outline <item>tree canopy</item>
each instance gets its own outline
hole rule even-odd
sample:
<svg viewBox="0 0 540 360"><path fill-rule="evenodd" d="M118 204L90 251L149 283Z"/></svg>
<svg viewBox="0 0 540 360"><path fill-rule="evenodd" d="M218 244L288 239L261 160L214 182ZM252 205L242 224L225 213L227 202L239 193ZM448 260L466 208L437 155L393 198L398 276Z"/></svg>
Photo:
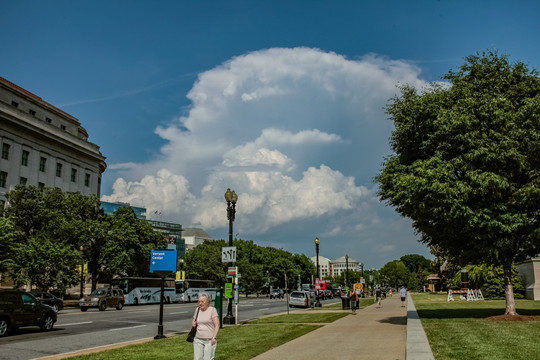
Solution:
<svg viewBox="0 0 540 360"><path fill-rule="evenodd" d="M457 72L451 71L444 77L450 86L436 84L420 92L410 86L403 86L401 94L390 101L387 111L396 126L390 141L394 154L386 158L382 170L376 178L380 185L380 195L401 214L412 219L414 228L422 235L421 241L431 246L438 246L464 264L471 262L503 266L506 286L507 314L515 314L511 276L512 263L523 260L540 252L540 79L536 70L529 70L523 62L510 63L508 57L489 51L467 57Z"/></svg>
<svg viewBox="0 0 540 360"><path fill-rule="evenodd" d="M9 204L0 220L0 270L7 271L12 275L16 287L29 283L43 291L54 288L62 290L79 282L80 278L80 264L87 263L93 290L99 281L106 281L115 275L145 276L149 274L149 255L151 249L165 249L167 242L161 234L154 231L150 224L137 218L131 208L121 208L111 216L105 214L100 208L100 200L95 196L85 196L79 193L63 192L59 189L51 188L40 189L32 186L19 186L6 194Z"/></svg>

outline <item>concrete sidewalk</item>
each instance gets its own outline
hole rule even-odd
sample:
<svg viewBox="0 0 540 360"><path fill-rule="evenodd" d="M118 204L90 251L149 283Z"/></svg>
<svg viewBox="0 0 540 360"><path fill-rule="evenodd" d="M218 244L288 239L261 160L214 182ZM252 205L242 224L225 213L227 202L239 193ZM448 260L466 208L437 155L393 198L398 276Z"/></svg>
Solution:
<svg viewBox="0 0 540 360"><path fill-rule="evenodd" d="M419 321L410 325L415 328L408 329L408 314L412 316L417 313L411 300L408 301L408 308L401 307L401 302L398 296L385 299L382 303L382 307L378 308L375 304L358 311L356 315L352 314L257 356L253 360L288 359L306 359L345 360L349 359L404 360L427 360L433 358L422 327ZM410 339L415 343L409 351L407 346L408 334L411 330L416 335ZM407 351L411 352L406 356Z"/></svg>

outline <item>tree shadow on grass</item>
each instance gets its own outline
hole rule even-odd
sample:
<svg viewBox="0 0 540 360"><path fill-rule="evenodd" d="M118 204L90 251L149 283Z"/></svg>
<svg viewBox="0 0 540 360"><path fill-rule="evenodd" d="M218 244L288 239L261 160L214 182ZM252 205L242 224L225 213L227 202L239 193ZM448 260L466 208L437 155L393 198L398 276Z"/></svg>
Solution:
<svg viewBox="0 0 540 360"><path fill-rule="evenodd" d="M506 309L486 309L476 308L474 309L431 309L417 310L419 317L425 319L441 319L464 318L486 318L494 316L503 315ZM520 315L527 315L540 316L540 309L518 309L517 312Z"/></svg>

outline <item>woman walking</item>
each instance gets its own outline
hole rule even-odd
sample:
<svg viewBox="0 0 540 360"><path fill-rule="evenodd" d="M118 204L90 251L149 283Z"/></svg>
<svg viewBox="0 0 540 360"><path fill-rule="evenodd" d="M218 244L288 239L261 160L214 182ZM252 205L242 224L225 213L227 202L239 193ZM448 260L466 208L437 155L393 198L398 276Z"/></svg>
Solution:
<svg viewBox="0 0 540 360"><path fill-rule="evenodd" d="M197 327L195 338L193 342L194 352L194 360L214 360L217 343L217 337L220 326L220 320L216 309L210 305L209 295L205 293L200 293L198 297L198 302L199 306L193 317L192 325Z"/></svg>

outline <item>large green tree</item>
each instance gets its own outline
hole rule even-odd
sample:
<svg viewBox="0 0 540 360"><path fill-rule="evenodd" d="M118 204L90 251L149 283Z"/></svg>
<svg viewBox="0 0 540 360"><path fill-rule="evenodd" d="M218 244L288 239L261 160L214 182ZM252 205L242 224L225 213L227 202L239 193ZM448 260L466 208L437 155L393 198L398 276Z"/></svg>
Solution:
<svg viewBox="0 0 540 360"><path fill-rule="evenodd" d="M462 263L483 263L503 267L506 301L506 314L516 315L512 283L512 264L540 252L540 79L536 70L531 70L522 62L511 63L508 57L489 51L485 53L469 56L457 71L450 71L445 77L451 86L435 85L420 92L409 86L403 86L401 95L391 101L386 110L396 126L390 142L394 153L385 160L383 169L376 178L380 184L380 196L404 216L411 218L415 229L421 234L423 243L438 246Z"/></svg>

